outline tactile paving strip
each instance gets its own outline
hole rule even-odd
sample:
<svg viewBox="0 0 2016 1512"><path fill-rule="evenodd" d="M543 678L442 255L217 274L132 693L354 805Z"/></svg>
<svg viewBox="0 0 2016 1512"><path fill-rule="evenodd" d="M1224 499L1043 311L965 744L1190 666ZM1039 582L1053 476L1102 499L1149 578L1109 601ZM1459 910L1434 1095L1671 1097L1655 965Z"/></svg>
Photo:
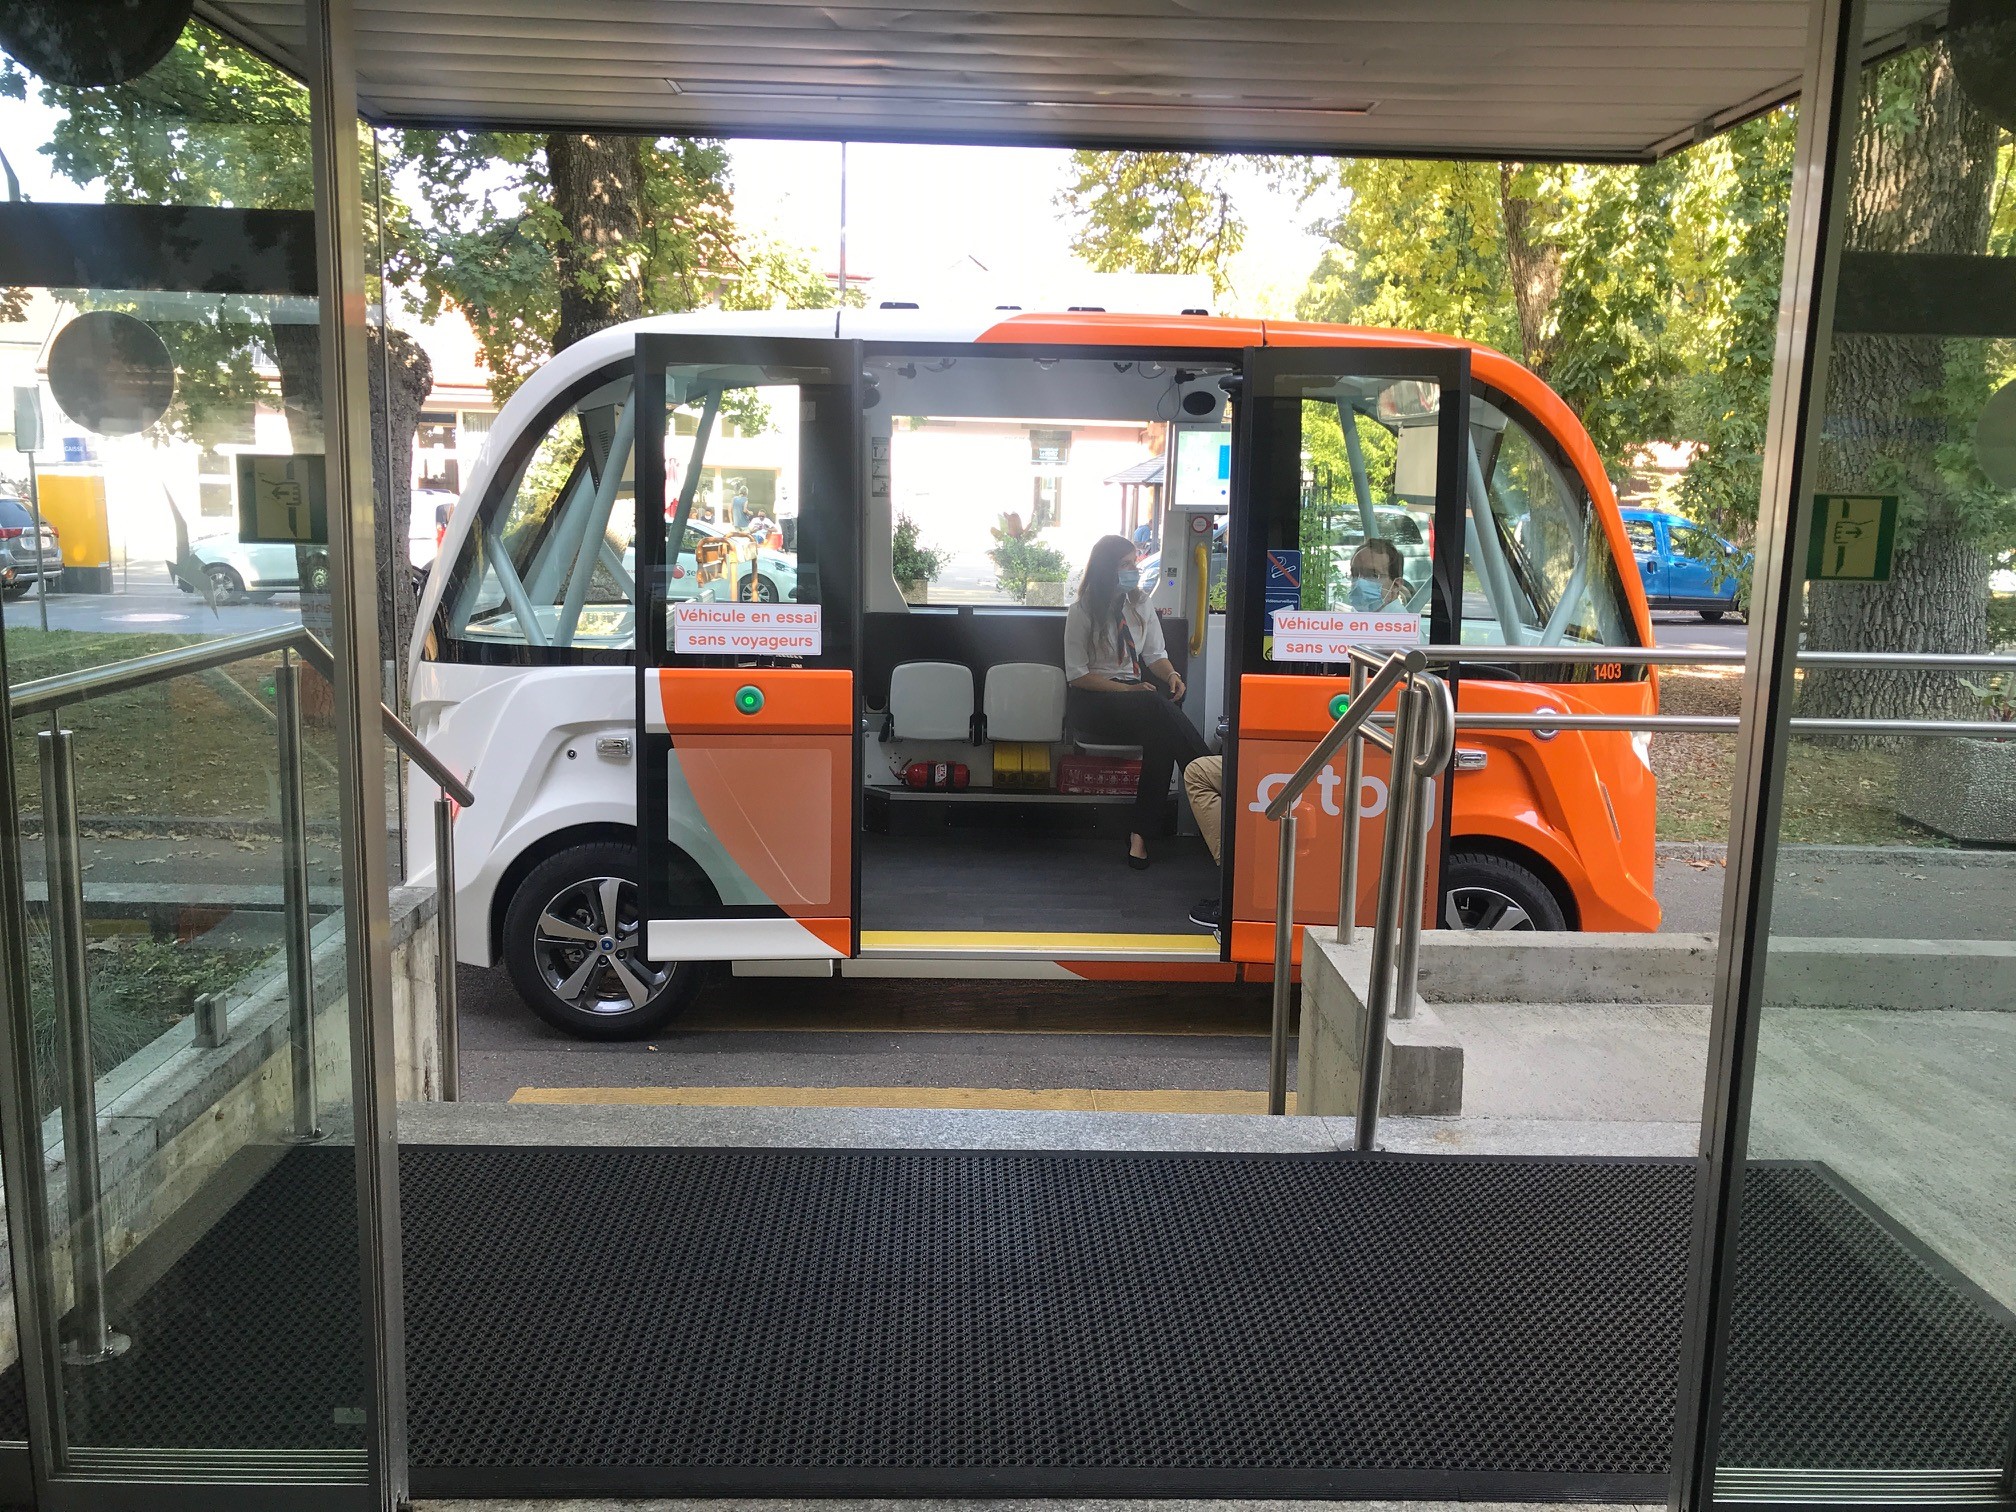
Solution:
<svg viewBox="0 0 2016 1512"><path fill-rule="evenodd" d="M951 1152L411 1147L402 1152L410 1420L416 1493L1075 1494L1662 1494L1673 1421L1693 1165L1687 1161ZM1724 1463L1965 1468L2008 1427L2016 1336L2006 1316L1895 1234L1817 1167L1753 1167ZM137 1340L128 1357L72 1377L92 1443L339 1447L359 1441L333 1410L355 1400L356 1267L347 1151L294 1151L123 1318ZM0 1411L19 1411L18 1374L9 1371Z"/></svg>

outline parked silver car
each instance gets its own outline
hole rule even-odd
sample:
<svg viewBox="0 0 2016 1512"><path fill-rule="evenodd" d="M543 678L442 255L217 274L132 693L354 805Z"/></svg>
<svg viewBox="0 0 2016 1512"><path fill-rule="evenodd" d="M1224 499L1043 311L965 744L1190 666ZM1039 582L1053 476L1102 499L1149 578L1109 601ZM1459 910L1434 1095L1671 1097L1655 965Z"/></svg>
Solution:
<svg viewBox="0 0 2016 1512"><path fill-rule="evenodd" d="M189 550L193 565L209 582L216 603L232 603L244 598L263 599L281 591L327 592L330 580L326 547L314 547L304 551L291 544L246 543L235 539L222 538L194 543ZM175 574L183 591L198 592L200 584L191 580L189 566Z"/></svg>
<svg viewBox="0 0 2016 1512"><path fill-rule="evenodd" d="M0 592L8 601L24 596L38 581L59 580L63 569L60 543L54 528L43 522L38 536L34 513L21 499L0 495Z"/></svg>

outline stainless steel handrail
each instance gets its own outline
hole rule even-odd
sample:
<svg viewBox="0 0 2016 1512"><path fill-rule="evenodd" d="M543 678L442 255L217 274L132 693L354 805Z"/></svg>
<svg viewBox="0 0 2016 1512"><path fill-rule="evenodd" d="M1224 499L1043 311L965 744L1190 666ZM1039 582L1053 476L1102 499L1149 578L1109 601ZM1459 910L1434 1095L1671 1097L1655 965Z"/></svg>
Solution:
<svg viewBox="0 0 2016 1512"><path fill-rule="evenodd" d="M221 667L258 655L279 651L296 650L325 676L334 676L334 655L320 639L302 626L288 626L208 641L90 669L27 682L10 690L10 708L16 717L33 716L98 697L142 687L185 674ZM474 792L427 748L422 740L391 708L379 703L383 733L461 807L475 804Z"/></svg>
<svg viewBox="0 0 2016 1512"><path fill-rule="evenodd" d="M1745 664L1747 652L1674 648L1466 645L1420 647L1430 664L1446 665L1470 662L1505 665L1536 664L1678 666L1739 666ZM2016 653L1898 653L1813 650L1800 652L1794 660L1799 667L1950 671L2016 669Z"/></svg>
<svg viewBox="0 0 2016 1512"><path fill-rule="evenodd" d="M19 685L0 694L0 705L13 717L51 716L52 729L41 734L44 842L50 849L49 908L59 1026L66 1039L62 1110L66 1138L76 1321L68 1353L74 1363L89 1363L116 1355L127 1342L109 1323L104 1305L106 1260L99 1217L103 1181L96 1154L97 1105L89 1041L89 981L83 968L85 932L83 883L75 852L78 827L72 732L57 725L55 713L76 704L277 652L274 711L280 771L284 926L287 966L292 1105L289 1143L320 1141L314 988L300 713L298 657L333 679L335 660L328 647L302 625L217 639ZM475 802L473 791L440 761L391 708L379 703L384 733L442 790L436 806L438 932L437 999L444 1093L451 1101L457 1092L453 832L455 812Z"/></svg>
<svg viewBox="0 0 2016 1512"><path fill-rule="evenodd" d="M1292 952L1296 833L1294 806L1340 746L1367 728L1376 705L1386 694L1420 673L1426 661L1417 650L1392 654L1285 783L1265 812L1268 819L1278 823L1275 953L1270 1048L1268 1110L1272 1116L1286 1113L1287 1043L1291 1001L1289 971Z"/></svg>
<svg viewBox="0 0 2016 1512"><path fill-rule="evenodd" d="M1379 657L1355 648L1351 653L1351 688L1347 706L1265 808L1266 817L1278 824L1273 991L1268 1106L1270 1115L1286 1112L1287 1049L1294 928L1296 805L1341 748L1348 750L1343 840L1339 880L1338 940L1349 944L1354 939L1364 742L1370 741L1390 751L1387 816L1366 1008L1356 1140L1359 1149L1374 1148L1387 1019L1411 1013L1426 872L1426 838L1431 822L1428 783L1452 758L1455 741L1453 700L1446 682L1425 672L1427 659L1418 647ZM1385 717L1374 712L1389 692L1396 693L1395 713ZM1391 723L1393 735L1384 737L1377 723Z"/></svg>
<svg viewBox="0 0 2016 1512"><path fill-rule="evenodd" d="M261 654L289 649L307 632L291 625L272 630L222 638L98 667L22 683L9 690L11 711L17 717L38 715L97 697L141 687L184 674L223 666Z"/></svg>
<svg viewBox="0 0 2016 1512"><path fill-rule="evenodd" d="M417 734L390 708L381 702L379 706L383 733L444 792L462 807L473 806L476 801L472 790L434 755ZM301 628L298 632L300 651L326 676L333 676L334 654L311 632Z"/></svg>

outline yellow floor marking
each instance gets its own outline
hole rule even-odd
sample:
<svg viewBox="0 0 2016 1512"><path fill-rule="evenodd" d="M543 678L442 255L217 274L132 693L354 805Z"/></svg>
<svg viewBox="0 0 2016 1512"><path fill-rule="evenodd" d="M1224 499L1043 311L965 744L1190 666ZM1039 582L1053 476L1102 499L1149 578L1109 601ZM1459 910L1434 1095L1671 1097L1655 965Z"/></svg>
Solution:
<svg viewBox="0 0 2016 1512"><path fill-rule="evenodd" d="M1220 954L1217 940L1209 934L1085 933L984 931L863 931L861 935L862 950L958 950L1043 951L1062 961L1088 955L1144 952L1193 954L1214 959Z"/></svg>
<svg viewBox="0 0 2016 1512"><path fill-rule="evenodd" d="M915 1087L523 1087L509 1100L521 1104L634 1106L883 1108L898 1109L1265 1114L1267 1098L1263 1092L1065 1088L1032 1089ZM1289 1093L1289 1110L1294 1110L1295 1096Z"/></svg>

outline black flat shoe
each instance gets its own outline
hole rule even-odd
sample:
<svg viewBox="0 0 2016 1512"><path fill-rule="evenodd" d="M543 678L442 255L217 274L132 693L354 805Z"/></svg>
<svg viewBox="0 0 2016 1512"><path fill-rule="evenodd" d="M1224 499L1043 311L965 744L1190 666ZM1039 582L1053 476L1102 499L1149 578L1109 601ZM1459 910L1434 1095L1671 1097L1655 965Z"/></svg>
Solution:
<svg viewBox="0 0 2016 1512"><path fill-rule="evenodd" d="M1128 868L1139 871L1148 869L1151 860L1146 856L1135 856L1130 851L1126 857Z"/></svg>

